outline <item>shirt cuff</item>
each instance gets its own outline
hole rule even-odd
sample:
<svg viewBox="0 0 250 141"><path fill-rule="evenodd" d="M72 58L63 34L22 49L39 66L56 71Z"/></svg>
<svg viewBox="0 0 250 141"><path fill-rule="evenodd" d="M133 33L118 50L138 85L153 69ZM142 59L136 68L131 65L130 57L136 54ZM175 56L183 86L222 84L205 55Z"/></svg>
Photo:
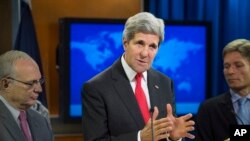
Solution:
<svg viewBox="0 0 250 141"><path fill-rule="evenodd" d="M141 141L140 134L141 136L141 130L140 130L137 135L137 141Z"/></svg>

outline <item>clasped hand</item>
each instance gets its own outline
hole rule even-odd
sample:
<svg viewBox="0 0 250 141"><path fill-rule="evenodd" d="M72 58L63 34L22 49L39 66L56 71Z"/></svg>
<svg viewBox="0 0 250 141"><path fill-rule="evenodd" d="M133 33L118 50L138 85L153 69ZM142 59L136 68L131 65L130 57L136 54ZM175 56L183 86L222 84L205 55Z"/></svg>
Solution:
<svg viewBox="0 0 250 141"><path fill-rule="evenodd" d="M157 107L154 107L154 112L152 118L152 120L151 119L147 122L146 126L142 129L141 134L141 141L152 141L151 121L154 121L153 122L153 129L154 141L157 141L163 139L169 138L169 139L174 141L185 137L192 139L193 139L196 137L188 132L195 130L194 129L194 125L195 123L192 119L191 121L192 115L193 114L189 114L179 117L174 117L173 115L172 108L170 104L167 104L166 107L167 112L167 116L165 118L157 119L156 119L159 113L159 111Z"/></svg>

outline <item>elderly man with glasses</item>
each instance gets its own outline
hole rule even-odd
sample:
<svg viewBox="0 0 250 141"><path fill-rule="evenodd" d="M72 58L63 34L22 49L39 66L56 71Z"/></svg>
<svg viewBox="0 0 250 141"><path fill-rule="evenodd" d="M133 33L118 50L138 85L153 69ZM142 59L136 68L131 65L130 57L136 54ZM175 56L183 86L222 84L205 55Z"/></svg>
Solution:
<svg viewBox="0 0 250 141"><path fill-rule="evenodd" d="M39 68L37 64L30 56L23 52L19 51L12 50L5 53L0 56L0 132L0 140L7 141L53 141L53 135L49 124L45 117L30 108L36 104L38 95L42 92L42 84L44 83L44 79L41 75Z"/></svg>

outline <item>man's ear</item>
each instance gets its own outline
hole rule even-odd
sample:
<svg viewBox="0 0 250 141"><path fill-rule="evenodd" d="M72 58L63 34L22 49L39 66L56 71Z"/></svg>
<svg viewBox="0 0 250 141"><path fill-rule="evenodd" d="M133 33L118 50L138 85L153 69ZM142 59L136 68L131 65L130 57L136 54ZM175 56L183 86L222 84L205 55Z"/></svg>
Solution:
<svg viewBox="0 0 250 141"><path fill-rule="evenodd" d="M3 80L2 78L0 84L2 88L8 88L9 84L9 82L5 77Z"/></svg>
<svg viewBox="0 0 250 141"><path fill-rule="evenodd" d="M4 88L8 88L8 83L6 83L5 85L4 83Z"/></svg>
<svg viewBox="0 0 250 141"><path fill-rule="evenodd" d="M123 38L123 48L125 52L126 50L126 44L128 43L126 39Z"/></svg>

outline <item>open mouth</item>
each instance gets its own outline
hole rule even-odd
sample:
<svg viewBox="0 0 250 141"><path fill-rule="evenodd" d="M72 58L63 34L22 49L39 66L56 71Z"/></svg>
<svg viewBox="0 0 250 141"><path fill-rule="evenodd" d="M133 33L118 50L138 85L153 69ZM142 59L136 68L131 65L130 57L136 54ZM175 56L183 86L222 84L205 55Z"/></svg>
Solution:
<svg viewBox="0 0 250 141"><path fill-rule="evenodd" d="M140 63L145 64L148 62L141 60L136 60Z"/></svg>

